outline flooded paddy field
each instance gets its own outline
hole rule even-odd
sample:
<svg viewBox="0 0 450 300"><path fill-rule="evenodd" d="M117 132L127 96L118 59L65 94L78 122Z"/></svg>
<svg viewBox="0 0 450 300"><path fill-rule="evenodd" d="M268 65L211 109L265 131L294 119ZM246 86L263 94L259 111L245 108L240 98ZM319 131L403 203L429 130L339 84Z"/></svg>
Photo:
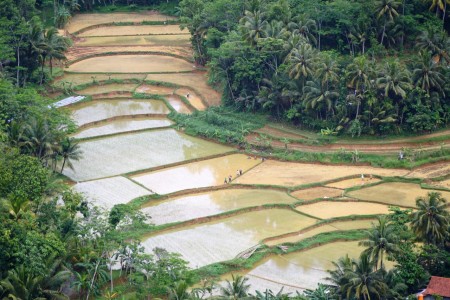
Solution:
<svg viewBox="0 0 450 300"><path fill-rule="evenodd" d="M130 92L134 91L138 84L134 83L114 83L110 84L97 84L89 87L82 90L78 90L77 93L81 95L93 95L97 94L108 93L118 91L125 91ZM95 78L95 75L91 77Z"/></svg>
<svg viewBox="0 0 450 300"><path fill-rule="evenodd" d="M249 212L213 222L186 227L182 229L167 232L144 239L142 243L148 252L157 247L162 247L169 251L180 253L184 259L188 261L191 267L196 268L220 261L229 260L233 258L241 252L257 244L263 239L270 236L301 229L314 224L316 220L285 209L270 209L266 210Z"/></svg>
<svg viewBox="0 0 450 300"><path fill-rule="evenodd" d="M388 205L379 204L375 203L359 202L329 201L321 201L316 203L311 204L301 205L296 208L299 211L318 218L323 219L327 219L346 216L353 215L376 215L385 214L389 213L389 209Z"/></svg>
<svg viewBox="0 0 450 300"><path fill-rule="evenodd" d="M64 75L58 78L53 82L53 86L60 87L66 86L67 87L71 86L74 87L78 85L91 83L109 80L122 80L133 79L144 80L146 76L145 74L103 74L99 73L85 74L69 73L65 73Z"/></svg>
<svg viewBox="0 0 450 300"><path fill-rule="evenodd" d="M166 98L167 102L171 105L176 112L180 113L187 114L191 113L191 109L187 107L187 106L181 99L178 95L168 95L170 96L166 96Z"/></svg>
<svg viewBox="0 0 450 300"><path fill-rule="evenodd" d="M329 198L333 198L342 196L343 192L342 190L326 187L314 187L312 188L304 189L296 191L291 193L291 195L299 199L304 200L312 200L320 198L326 199Z"/></svg>
<svg viewBox="0 0 450 300"><path fill-rule="evenodd" d="M366 229L371 228L372 224L376 220L372 219L365 219L361 220L355 219L357 220L341 221L337 221L325 224L297 234L287 236L274 239L270 239L264 242L267 246L273 246L282 244L287 243L295 243L300 241L314 236L318 234L328 232L345 230Z"/></svg>
<svg viewBox="0 0 450 300"><path fill-rule="evenodd" d="M133 46L137 45L154 46L182 47L188 47L190 44L190 36L185 34L173 34L169 35L150 35L128 36L119 35L117 36L107 36L85 37L76 43L77 47L92 46Z"/></svg>
<svg viewBox="0 0 450 300"><path fill-rule="evenodd" d="M259 206L269 204L289 204L297 201L283 192L268 190L244 189L227 189L197 194L178 197L162 201L151 201L141 209L142 211L152 216L152 222L155 224L162 224L189 220L218 214L247 207Z"/></svg>
<svg viewBox="0 0 450 300"><path fill-rule="evenodd" d="M418 184L394 182L389 183L384 183L354 191L347 193L348 196L364 200L400 206L411 207L416 207L416 198L421 197L425 197L429 192L433 192L433 190L423 189ZM450 200L450 191L437 191L445 198Z"/></svg>
<svg viewBox="0 0 450 300"><path fill-rule="evenodd" d="M82 125L115 117L149 114L168 114L170 111L163 101L146 99L147 100L129 99L105 99L101 100L95 100L78 103L68 108L71 113L73 119L79 126Z"/></svg>
<svg viewBox="0 0 450 300"><path fill-rule="evenodd" d="M345 189L357 186L362 186L365 184L370 184L375 183L380 181L380 179L374 178L371 179L366 177L364 181L359 177L357 178L348 179L331 183L330 183L325 186L329 187L341 189Z"/></svg>
<svg viewBox="0 0 450 300"><path fill-rule="evenodd" d="M234 154L220 157L191 163L161 170L131 176L132 179L160 194L166 194L181 190L220 185L224 184L224 179L230 176L235 180L237 170L241 169L245 173L251 168L260 163L260 161L248 159L246 155L238 154Z"/></svg>
<svg viewBox="0 0 450 300"><path fill-rule="evenodd" d="M114 120L110 120L93 125L82 127L84 128L80 129L74 134L72 136L76 138L87 138L99 136L108 135L127 132L155 128L165 127L169 126L173 124L173 122L165 118L154 118L141 117L137 118L130 118Z"/></svg>
<svg viewBox="0 0 450 300"><path fill-rule="evenodd" d="M186 34L190 37L187 29L181 30L179 25L141 25L137 26L115 26L101 27L92 29L85 31L77 35L80 37L88 37L103 36L101 37L110 36L128 36L135 35L133 36L142 35L153 35L182 34L182 33Z"/></svg>
<svg viewBox="0 0 450 300"><path fill-rule="evenodd" d="M364 174L370 174L384 176L402 176L407 174L409 170L393 169L385 169L366 166L348 166L328 165L318 164L298 163L282 162L269 160L238 179L236 183L251 184L265 184L272 185L293 186L326 181L353 175Z"/></svg>
<svg viewBox="0 0 450 300"><path fill-rule="evenodd" d="M114 205L126 203L138 197L152 194L150 191L134 183L127 178L118 176L119 177L114 177L78 183L74 186L74 190L83 194L87 199L89 201L95 205L109 209L111 209Z"/></svg>
<svg viewBox="0 0 450 300"><path fill-rule="evenodd" d="M347 254L352 258L358 258L363 248L358 246L358 242L335 242L310 249L305 251L292 253L284 255L272 256L244 275L250 279L247 283L251 285L251 291L259 290L263 292L266 288L271 289L276 293L284 286L283 293L293 292L297 291L301 292L307 289L315 289L318 283L323 283L325 278L329 276L327 270L333 269L332 262Z"/></svg>
<svg viewBox="0 0 450 300"><path fill-rule="evenodd" d="M175 72L194 71L192 64L182 59L169 56L157 55L114 55L110 56L104 56L89 58L76 62L65 69L72 72L96 73L100 72L123 73L170 72Z"/></svg>
<svg viewBox="0 0 450 300"><path fill-rule="evenodd" d="M172 129L162 129L101 138L90 140L80 142L80 149L83 153L83 157L79 160L73 162L74 169L65 168L63 174L76 181L83 181L113 176L143 169L155 167L191 159L214 155L230 151L231 148L222 145L216 144L197 138L185 135Z"/></svg>

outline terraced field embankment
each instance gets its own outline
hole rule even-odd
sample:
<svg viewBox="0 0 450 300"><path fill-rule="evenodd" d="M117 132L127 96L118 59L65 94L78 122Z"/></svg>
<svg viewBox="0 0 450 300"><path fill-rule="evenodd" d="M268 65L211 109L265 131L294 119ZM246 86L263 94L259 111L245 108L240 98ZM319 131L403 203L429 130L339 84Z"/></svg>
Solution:
<svg viewBox="0 0 450 300"><path fill-rule="evenodd" d="M284 162L261 159L256 151L249 156L234 147L187 135L178 129L166 116L170 113L191 113L220 103L221 94L207 84L206 72L192 62L192 52L186 41L189 37L175 25L176 19L151 12L131 14L85 14L76 16L66 29L74 41L64 75L52 84L70 93L88 96L82 101L65 107L80 128L73 136L79 138L84 158L73 162L73 169L66 168L64 174L74 181L74 189L83 193L94 203L108 208L121 203L139 203L143 211L152 215L156 228L141 239L147 250L157 247L179 252L192 268L209 275L208 269L211 264L222 264L222 271L239 271L250 277L253 289L263 290L270 288L275 291L285 285L285 292L315 288L317 282L322 281L333 260L346 253L355 256L361 251L356 242L377 216L388 212L388 206L413 207L415 198L426 194L430 187L443 189L447 198L447 181L429 181L450 174L449 163L441 163L410 170L377 168L365 165L331 165L311 163ZM335 151L347 143L314 145L315 137L307 133L267 126L247 137L251 142L258 133L271 137L271 146L306 151ZM354 144L345 147L371 152L391 152L411 141L415 146L430 139L430 147L437 147L433 140L447 141L448 131L415 139ZM253 270L239 270L249 260L253 262Z"/></svg>

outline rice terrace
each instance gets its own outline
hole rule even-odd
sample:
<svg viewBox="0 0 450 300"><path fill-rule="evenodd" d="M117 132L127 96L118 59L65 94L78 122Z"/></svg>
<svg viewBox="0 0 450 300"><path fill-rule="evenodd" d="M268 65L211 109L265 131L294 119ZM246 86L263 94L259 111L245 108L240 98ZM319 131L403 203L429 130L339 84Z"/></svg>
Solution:
<svg viewBox="0 0 450 300"><path fill-rule="evenodd" d="M90 271L93 277L81 283L81 273L71 278L78 284L65 289L79 291L80 299L114 299L116 288L130 284L125 277L143 267L126 260L135 252L150 261L175 253L171 260L185 260L190 273L182 282L190 284L183 289L192 296L200 289L204 297L221 295L227 284L243 276L251 294L266 291L266 295L280 291L293 297L319 289L325 284L331 284L330 273L342 257L358 258L366 245L367 233L390 215L404 227L410 225L401 216L417 212L416 199L437 192L448 201L444 210L450 212L450 128L442 126L439 130L425 129L403 134L385 128L412 117L406 112L400 119L392 114L406 99L400 99L400 93L386 92L385 99L391 96L395 99L379 109L375 108L386 86L378 94L366 92L368 82L356 87L340 83L339 90L351 90L342 107L328 109L336 100L317 100L327 81L314 81L286 62L302 51L304 59L311 43L320 50L320 28L314 36L298 24L287 26L306 43L289 52L283 60L276 56L287 50L280 40L296 41L281 30L282 18L266 23L259 39L249 33L242 37L239 30L203 30L201 26L219 26L220 20L191 27L198 16L186 16L186 6L180 8L181 17L166 15L155 10L108 11L106 5L97 12L75 13L60 32L72 40L60 72L50 83L49 91L55 103L67 98L76 100L57 109L71 118L73 129L66 141L75 141L80 154L77 158L43 159L73 191L79 193L93 206L109 213L106 222L115 222L113 212L121 216L113 226L127 228L114 243L137 239L140 244L134 248L125 245L114 259L113 251L106 249L101 254L109 260L100 275L100 262L91 259ZM350 61L367 50L354 31L349 30L347 40L340 39L340 50L351 51ZM290 69L284 75L291 83L261 79L260 68ZM289 85L294 81L308 95L319 93L314 100L295 103L296 91ZM138 291L143 282L138 281L118 299L144 299ZM381 269L388 271L398 266L387 251L381 251ZM148 217L138 229L125 227L137 220L124 218L131 211ZM433 244L449 247L448 237L439 244L435 240L404 242L411 247ZM187 300L173 296L177 288L171 287L168 297L165 289L151 292L163 299ZM343 111L352 111L336 126L329 129L330 119ZM246 10L239 26L250 26L249 19L259 15ZM288 1L276 1L282 3L259 17L275 16ZM258 79L258 93L251 93L242 86ZM108 277L96 291L92 287L96 275ZM382 36L378 48L400 41L396 36L384 42ZM383 17L384 26L379 31L392 28L390 17ZM85 235L96 235L96 229L85 227ZM445 62L446 57L435 54L432 59ZM323 65L336 54L332 48ZM161 270L144 271L145 278ZM328 37L322 37L322 44L331 43ZM370 36L371 47L379 38ZM379 256L375 256L375 272L378 268ZM253 57L240 60L243 52ZM266 51L274 56L253 54ZM267 299L283 299L271 294ZM3 290L0 276L0 299ZM426 99L434 96L429 90ZM64 194L57 201L70 197ZM210 282L211 290L203 289ZM242 298L233 294L229 299ZM249 45L240 48L243 41ZM81 216L81 210L73 214Z"/></svg>

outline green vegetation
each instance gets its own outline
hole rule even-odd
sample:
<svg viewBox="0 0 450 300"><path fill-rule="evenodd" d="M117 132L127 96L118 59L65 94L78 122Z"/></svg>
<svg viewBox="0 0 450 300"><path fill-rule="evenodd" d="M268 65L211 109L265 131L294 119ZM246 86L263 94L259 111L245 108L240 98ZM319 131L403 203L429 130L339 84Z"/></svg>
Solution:
<svg viewBox="0 0 450 300"><path fill-rule="evenodd" d="M250 120L248 113L237 112L225 107L211 107L204 111L196 111L190 115L171 113L168 117L176 122L178 127L184 129L187 134L213 139L215 139L223 143L231 143L243 145L245 140L245 136L251 131L264 126L265 120L265 116L256 115L252 115Z"/></svg>
<svg viewBox="0 0 450 300"><path fill-rule="evenodd" d="M397 134L403 132L428 132L447 125L449 121L449 48L449 37L445 30L446 8L432 3L437 12L429 12L429 3L420 0L406 1L393 0L317 1L262 0L249 2L216 0L211 1L181 0L180 5L180 18L182 26L186 27L192 35L192 43L197 63L210 66L210 76L212 81L221 85L224 90L224 103L242 111L265 111L277 118L289 121L303 128L348 134L352 136Z"/></svg>

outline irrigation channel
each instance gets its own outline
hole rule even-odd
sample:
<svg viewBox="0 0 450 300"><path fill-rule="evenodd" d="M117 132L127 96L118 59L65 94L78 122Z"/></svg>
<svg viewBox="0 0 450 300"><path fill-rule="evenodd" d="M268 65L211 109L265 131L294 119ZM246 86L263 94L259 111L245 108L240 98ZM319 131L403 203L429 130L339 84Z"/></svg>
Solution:
<svg viewBox="0 0 450 300"><path fill-rule="evenodd" d="M249 277L253 290L271 289L277 292L283 285L285 293L315 288L318 282L323 281L332 262L347 253L356 257L361 250L357 242L331 238L329 243L318 245L312 244L303 250L285 254L281 251L321 234L369 228L376 215L387 213L389 204L414 208L415 198L428 192L420 182L413 183L405 179L430 180L450 173L449 163L442 163L413 170L376 168L368 166L343 166L284 162L251 158L237 151L235 147L216 143L187 135L175 128L166 115L172 111L187 113L220 104L220 94L207 85L206 72L194 66L187 32L172 24L174 19L154 12L143 13L81 14L74 17L65 30L75 42L67 54L69 60L63 76L54 81L54 86L67 89L75 94L89 96L84 100L62 108L70 111L80 130L73 135L81 140L82 159L73 162L73 169L66 168L63 173L74 181L74 189L83 193L95 204L108 208L140 197L157 193L166 196L145 203L141 209L152 216L152 220L156 225L170 224L164 230L142 237L142 243L149 252L156 246L180 253L193 269L234 259L238 256L244 261L265 247L277 247L279 254L267 255L249 270L238 271ZM273 127L263 127L259 132L293 138L305 138L300 135ZM450 181L431 182L427 187L439 187L446 198L450 200ZM370 145L373 149L383 151L383 145ZM231 184L224 184L224 178L232 175ZM135 26L112 24L116 20ZM242 175L236 176L236 170L242 170ZM224 274L221 279L229 278L231 274Z"/></svg>

